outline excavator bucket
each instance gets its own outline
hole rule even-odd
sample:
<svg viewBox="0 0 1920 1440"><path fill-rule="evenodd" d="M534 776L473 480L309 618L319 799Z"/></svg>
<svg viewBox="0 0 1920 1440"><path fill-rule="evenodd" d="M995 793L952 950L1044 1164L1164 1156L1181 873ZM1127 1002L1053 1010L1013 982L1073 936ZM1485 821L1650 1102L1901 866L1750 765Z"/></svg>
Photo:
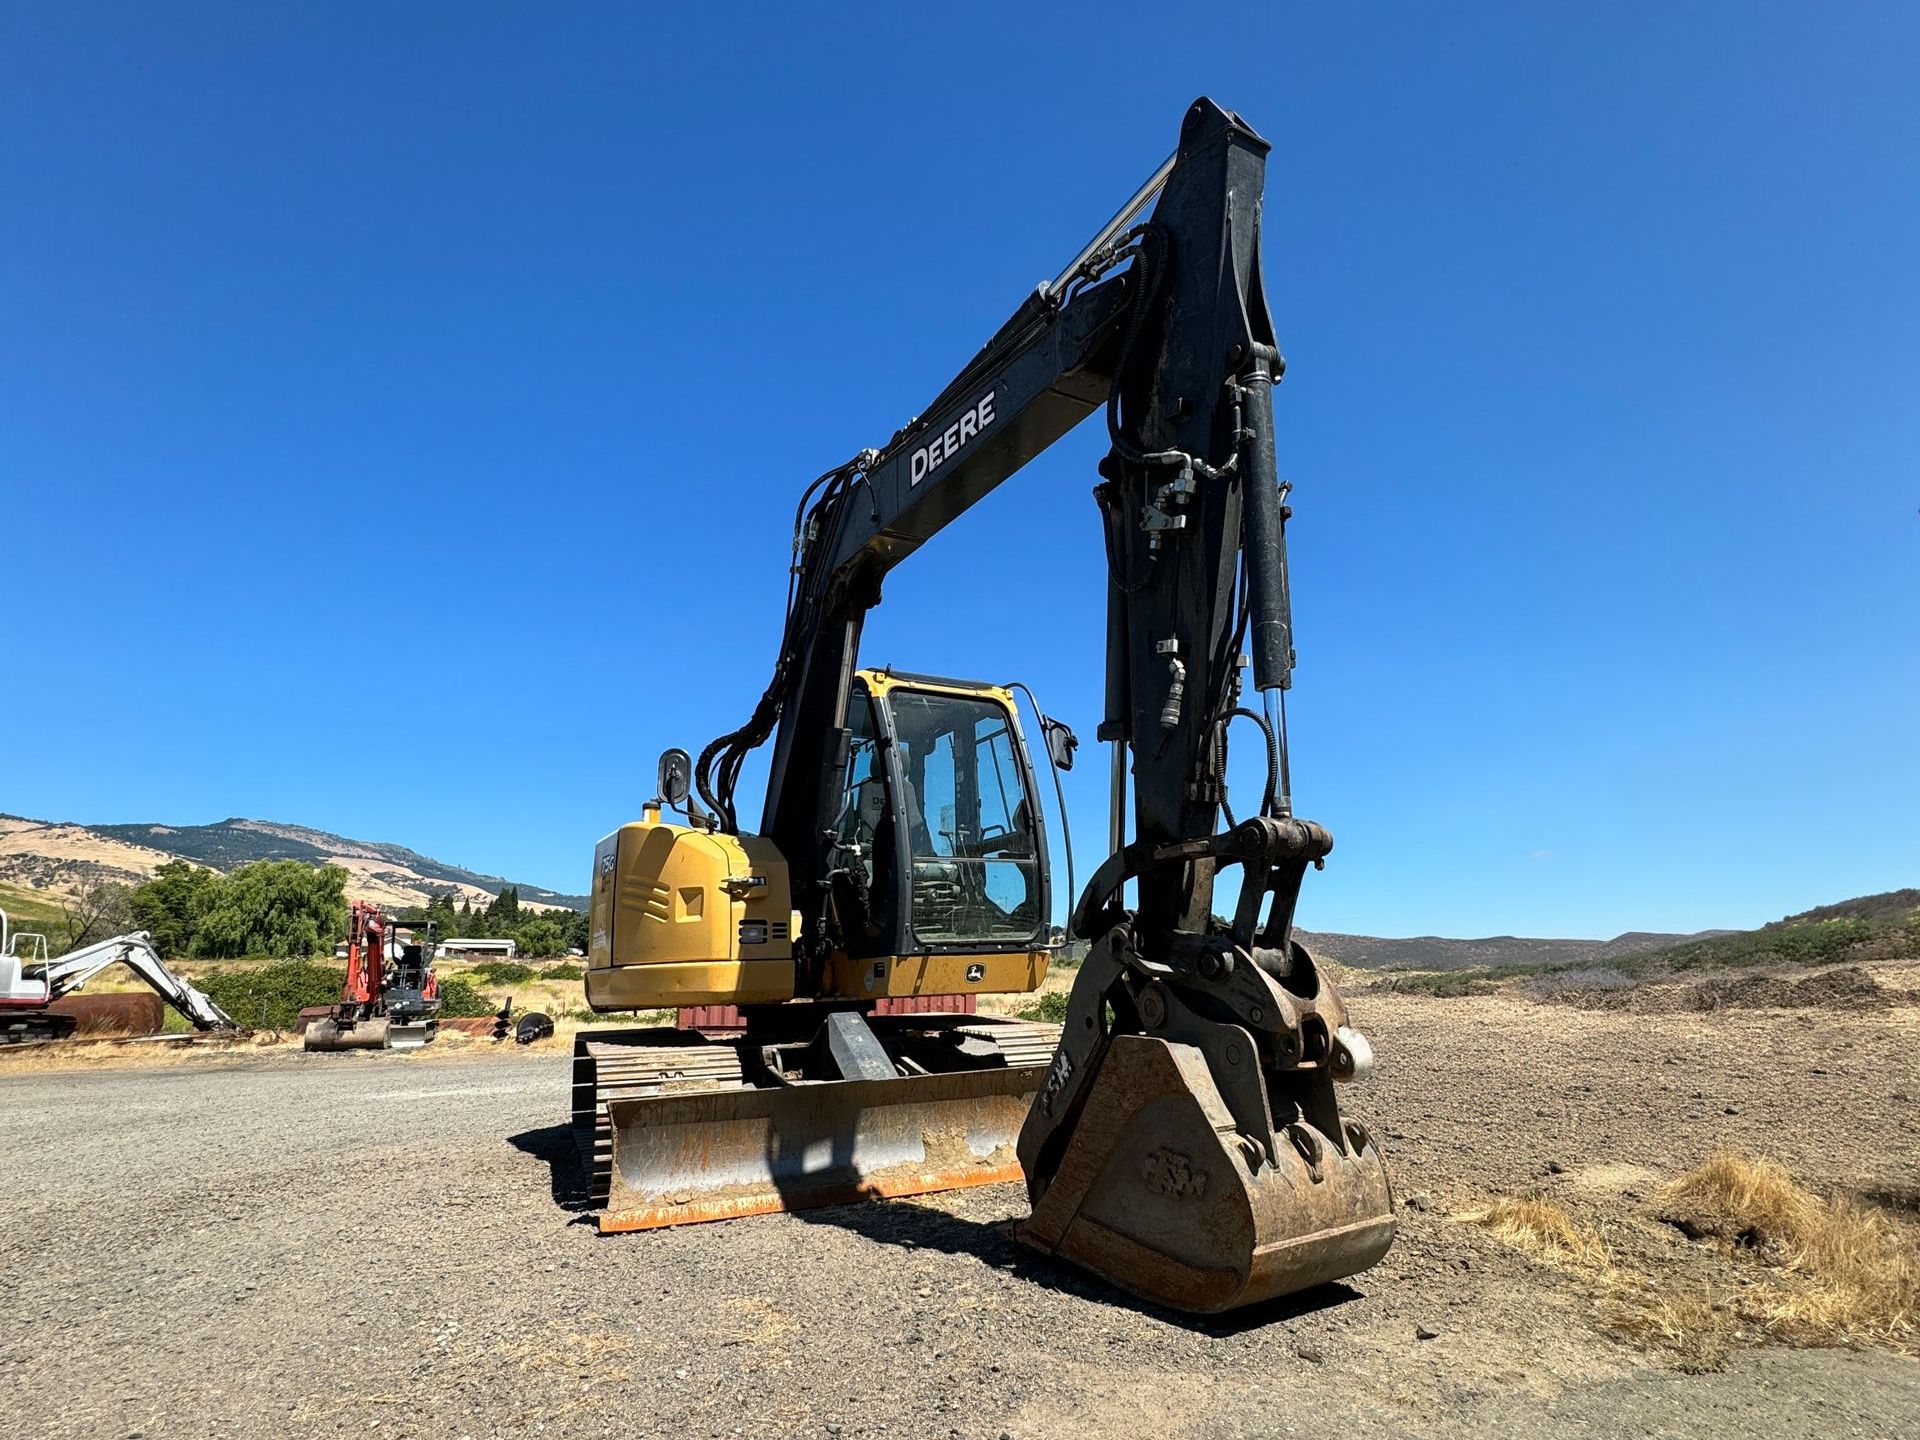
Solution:
<svg viewBox="0 0 1920 1440"><path fill-rule="evenodd" d="M1113 1040L1056 1170L1020 1231L1020 1239L1040 1250L1060 1255L1151 1301L1188 1311L1221 1312L1354 1274L1378 1262L1396 1233L1391 1193L1379 1145L1359 1122L1332 1120L1336 1133L1325 1133L1304 1118L1284 1127L1278 1154L1269 1159L1244 1144L1199 1049L1153 1037L1123 1034Z"/></svg>
<svg viewBox="0 0 1920 1440"><path fill-rule="evenodd" d="M593 1175L593 1199L601 1202L600 1231L617 1233L1021 1180L1014 1144L1044 1074L1055 1026L982 1023L965 1027L998 1041L981 1067L872 1079L829 1079L753 1084L743 1078L741 1046L686 1033L631 1032L607 1041L584 1034L576 1043L576 1126Z"/></svg>

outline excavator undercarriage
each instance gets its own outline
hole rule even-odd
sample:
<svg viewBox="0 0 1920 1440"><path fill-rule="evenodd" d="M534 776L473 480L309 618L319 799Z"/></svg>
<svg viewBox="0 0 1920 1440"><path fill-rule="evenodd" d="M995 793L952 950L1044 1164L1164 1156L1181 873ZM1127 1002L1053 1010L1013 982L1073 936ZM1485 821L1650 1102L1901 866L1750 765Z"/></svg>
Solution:
<svg viewBox="0 0 1920 1440"><path fill-rule="evenodd" d="M1292 932L1302 877L1331 853L1331 835L1293 814L1283 698L1295 665L1282 487L1276 469L1272 391L1283 373L1260 262L1266 141L1204 99L1188 110L1176 152L1054 281L1037 289L914 422L808 486L795 515L788 608L773 678L748 721L702 751L663 756L659 797L595 850L586 998L598 1012L719 1004L743 1008L743 1036L651 1029L584 1032L575 1047L574 1119L606 1230L638 1229L1025 1178L1033 1208L1021 1237L1151 1300L1192 1311L1220 1311L1358 1272L1378 1261L1395 1233L1391 1194L1378 1141L1337 1102L1335 1084L1365 1078L1373 1058L1341 999ZM1108 561L1105 710L1098 737L1112 746L1110 852L1057 931L1043 802L1011 688L857 667L861 628L890 570L1079 422L1102 411L1110 444L1095 491ZM1064 945L1086 946L1060 1027L981 1016L877 1015L886 997L1033 992ZM1228 730L1237 724L1264 741L1265 787L1237 820L1228 797ZM759 832L741 828L734 794L747 755L774 742ZM1060 780L1077 743L1064 724L1039 715L1075 892Z"/></svg>
<svg viewBox="0 0 1920 1440"><path fill-rule="evenodd" d="M766 1045L764 1035L716 1036L666 1028L582 1032L575 1042L573 1120L603 1234L1021 1180L1015 1144L1054 1047L1057 1026L985 1016L913 1015L868 1018L845 1009L826 1013L814 1038Z"/></svg>

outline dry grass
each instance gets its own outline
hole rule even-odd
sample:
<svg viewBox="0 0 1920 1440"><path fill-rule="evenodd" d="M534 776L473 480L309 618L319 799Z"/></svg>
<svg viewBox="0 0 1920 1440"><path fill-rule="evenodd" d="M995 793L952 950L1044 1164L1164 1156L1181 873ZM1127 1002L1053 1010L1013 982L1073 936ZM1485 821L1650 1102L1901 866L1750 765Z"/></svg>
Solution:
<svg viewBox="0 0 1920 1440"><path fill-rule="evenodd" d="M1644 1281L1636 1288L1633 1282L1639 1278L1619 1271L1603 1313L1604 1328L1617 1336L1665 1354L1679 1371L1701 1373L1720 1369L1733 1346L1755 1338L1734 1325L1726 1302L1705 1289L1668 1296L1648 1287Z"/></svg>
<svg viewBox="0 0 1920 1440"><path fill-rule="evenodd" d="M1564 1267L1611 1268L1612 1263L1606 1244L1597 1229L1574 1220L1562 1207L1537 1196L1500 1198L1485 1210L1462 1217L1489 1230L1508 1243L1541 1261Z"/></svg>
<svg viewBox="0 0 1920 1440"><path fill-rule="evenodd" d="M302 1037L295 1032L259 1031L232 1038L210 1037L195 1043L150 1043L118 1043L108 1040L47 1045L0 1046L0 1075L107 1069L166 1068L227 1063L264 1056L296 1055L303 1052ZM570 1055L578 1032L595 1029L619 1029L673 1024L673 1011L654 1011L583 1019L555 1016L555 1034L526 1046L443 1028L433 1043L405 1054L406 1060L465 1059L489 1056ZM372 1061L396 1061L403 1057L371 1049L344 1053L361 1055Z"/></svg>
<svg viewBox="0 0 1920 1440"><path fill-rule="evenodd" d="M1721 1151L1665 1189L1667 1208L1662 1217L1693 1238L1716 1238L1754 1248L1812 1234L1822 1226L1827 1207L1816 1197L1798 1185L1783 1167L1769 1160L1751 1158L1732 1151Z"/></svg>
<svg viewBox="0 0 1920 1440"><path fill-rule="evenodd" d="M1823 1198L1801 1185L1777 1162L1722 1151L1664 1188L1657 1218L1716 1248L1723 1265L1710 1277L1675 1266L1625 1262L1597 1229L1543 1197L1508 1197L1465 1217L1535 1259L1570 1272L1601 1296L1605 1329L1664 1353L1683 1370L1715 1369L1734 1346L1771 1340L1803 1346L1871 1345L1920 1350L1920 1249L1912 1226L1850 1197Z"/></svg>
<svg viewBox="0 0 1920 1440"><path fill-rule="evenodd" d="M1483 1210L1461 1217L1485 1228L1515 1248L1541 1262L1569 1272L1601 1297L1604 1329L1666 1354L1678 1368L1689 1372L1715 1369L1724 1361L1731 1337L1723 1321L1723 1309L1706 1290L1668 1292L1652 1277L1619 1263L1597 1227L1576 1219L1557 1204L1538 1196L1501 1198Z"/></svg>
<svg viewBox="0 0 1920 1440"><path fill-rule="evenodd" d="M1757 1257L1775 1279L1751 1289L1735 1308L1742 1317L1775 1337L1799 1344L1881 1344L1910 1347L1920 1341L1920 1254L1913 1231L1888 1214L1848 1197L1823 1198L1802 1187L1777 1163L1724 1150L1673 1184L1666 1193L1664 1217L1690 1235L1710 1239L1736 1258Z"/></svg>
<svg viewBox="0 0 1920 1440"><path fill-rule="evenodd" d="M44 1045L0 1046L0 1075L100 1069L137 1069L226 1063L263 1054L276 1054L299 1048L299 1038L276 1032L257 1032L236 1038L215 1037L195 1042L141 1043L117 1043L110 1040Z"/></svg>

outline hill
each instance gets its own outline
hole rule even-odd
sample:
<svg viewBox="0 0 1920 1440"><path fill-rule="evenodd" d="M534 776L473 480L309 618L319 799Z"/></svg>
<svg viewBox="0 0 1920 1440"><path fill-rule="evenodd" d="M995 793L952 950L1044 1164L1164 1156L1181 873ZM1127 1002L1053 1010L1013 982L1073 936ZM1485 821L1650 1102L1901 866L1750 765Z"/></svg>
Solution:
<svg viewBox="0 0 1920 1440"><path fill-rule="evenodd" d="M1466 939L1426 936L1397 939L1301 930L1298 935L1311 951L1347 966L1364 969L1430 972L1472 972L1481 977L1515 976L1565 968L1604 967L1630 974L1774 963L1810 963L1866 946L1870 957L1906 954L1909 946L1920 950L1920 889L1905 889L1827 904L1748 930L1705 930L1689 934L1629 931L1607 940L1562 939L1501 936Z"/></svg>
<svg viewBox="0 0 1920 1440"><path fill-rule="evenodd" d="M1901 889L1820 906L1747 931L1714 934L1623 955L1613 962L1615 968L1635 974L1780 964L1803 965L1848 959L1920 959L1920 889Z"/></svg>
<svg viewBox="0 0 1920 1440"><path fill-rule="evenodd" d="M1690 935L1629 931L1608 940L1538 938L1506 936L1459 939L1430 936L1389 938L1300 930L1297 935L1310 951L1348 966L1367 969L1444 970L1529 968L1540 969L1599 963L1665 946L1734 932L1704 931Z"/></svg>
<svg viewBox="0 0 1920 1440"><path fill-rule="evenodd" d="M1486 963L1393 964L1372 988L1452 997L1491 993L1505 985L1523 983L1536 998L1640 1008L1714 1009L1737 1005L1882 1005L1904 990L1885 991L1863 967L1892 961L1896 967L1920 961L1920 889L1902 889L1819 906L1746 931L1713 931L1680 938L1630 934L1590 945L1614 947L1609 955L1589 950L1585 963L1569 965L1562 959L1539 959L1495 945L1484 953L1506 956ZM1582 942L1513 942L1518 945L1561 946ZM1440 942L1440 946L1482 945L1487 942ZM1804 971L1814 976L1803 984L1794 977ZM1339 936L1324 953L1337 955ZM1450 960L1459 954L1434 951Z"/></svg>
<svg viewBox="0 0 1920 1440"><path fill-rule="evenodd" d="M507 878L444 863L397 844L356 840L309 827L235 817L211 824L178 826L151 823L87 826L0 814L0 884L65 896L98 881L139 884L169 860L182 859L223 871L258 860L288 860L337 865L349 872L349 896L399 906L422 905L440 894L483 904L511 883ZM519 883L522 904L536 907L584 909L586 898Z"/></svg>

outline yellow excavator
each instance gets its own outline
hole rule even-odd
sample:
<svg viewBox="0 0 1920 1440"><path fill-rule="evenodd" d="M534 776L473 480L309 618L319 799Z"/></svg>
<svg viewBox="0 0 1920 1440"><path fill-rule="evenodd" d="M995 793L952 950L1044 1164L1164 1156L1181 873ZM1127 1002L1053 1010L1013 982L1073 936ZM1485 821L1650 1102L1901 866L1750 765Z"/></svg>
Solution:
<svg viewBox="0 0 1920 1440"><path fill-rule="evenodd" d="M1373 1059L1339 995L1292 932L1304 872L1325 862L1332 837L1291 811L1283 701L1295 663L1271 392L1282 371L1259 260L1266 141L1205 98L1187 111L1176 151L1052 283L1040 286L914 422L812 482L797 505L787 613L773 677L747 723L704 749L662 756L658 798L595 848L586 998L597 1013L704 1004L739 1006L745 1030L726 1034L663 1027L584 1031L576 1042L573 1114L607 1232L1024 1179L1033 1205L1020 1237L1162 1305L1221 1311L1361 1271L1383 1256L1395 1234L1391 1193L1378 1140L1337 1102L1335 1083L1365 1077ZM1066 932L1085 947L1061 1027L975 1014L879 1014L883 999L1037 990L1059 946L1042 794L1012 688L858 666L860 632L890 569L1096 410L1111 442L1095 489L1108 558L1105 712L1099 735L1112 746L1110 854L1072 904ZM1259 733L1267 770L1259 799L1236 818L1226 786L1228 732ZM741 828L734 792L747 754L774 741L759 830ZM1075 742L1066 726L1040 716L1048 767L1070 766Z"/></svg>

